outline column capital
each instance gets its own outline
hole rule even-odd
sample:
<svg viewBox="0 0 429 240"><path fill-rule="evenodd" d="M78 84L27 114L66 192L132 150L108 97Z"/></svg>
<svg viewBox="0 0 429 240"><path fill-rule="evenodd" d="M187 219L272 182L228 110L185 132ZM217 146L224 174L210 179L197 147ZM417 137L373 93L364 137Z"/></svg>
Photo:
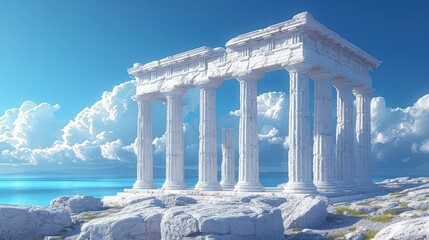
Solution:
<svg viewBox="0 0 429 240"><path fill-rule="evenodd" d="M138 101L143 102L149 102L157 98L158 97L154 94L144 94L142 95L136 95L132 97L132 100L138 102Z"/></svg>
<svg viewBox="0 0 429 240"><path fill-rule="evenodd" d="M321 69L313 70L310 71L310 76L312 79L317 81L322 80L327 80L332 81L334 75L327 70L322 68Z"/></svg>
<svg viewBox="0 0 429 240"><path fill-rule="evenodd" d="M311 68L312 70L313 65L308 63L294 63L296 64L292 64L285 66L285 69L289 72L300 72L298 73L309 75Z"/></svg>
<svg viewBox="0 0 429 240"><path fill-rule="evenodd" d="M222 81L215 79L209 79L209 80L204 82L198 83L196 83L196 87L200 89L215 89L221 85L222 83Z"/></svg>
<svg viewBox="0 0 429 240"><path fill-rule="evenodd" d="M178 88L172 88L161 92L165 96L171 96L184 95L187 91L189 89L181 87L176 87Z"/></svg>
<svg viewBox="0 0 429 240"><path fill-rule="evenodd" d="M353 94L356 95L370 95L375 89L369 86L361 86L353 88Z"/></svg>
<svg viewBox="0 0 429 240"><path fill-rule="evenodd" d="M234 77L239 81L247 81L256 80L256 81L260 79L264 76L264 74L263 72L255 71L249 71L238 74L234 74Z"/></svg>
<svg viewBox="0 0 429 240"><path fill-rule="evenodd" d="M334 77L332 81L335 88L339 89L340 88L352 88L354 83L349 79L345 77L341 76L336 76L338 77Z"/></svg>

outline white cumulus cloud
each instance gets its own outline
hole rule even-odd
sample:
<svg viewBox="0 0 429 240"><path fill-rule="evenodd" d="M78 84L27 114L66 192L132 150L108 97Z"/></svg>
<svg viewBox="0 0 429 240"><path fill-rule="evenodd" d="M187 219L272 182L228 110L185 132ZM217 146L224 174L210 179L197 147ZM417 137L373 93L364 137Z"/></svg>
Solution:
<svg viewBox="0 0 429 240"><path fill-rule="evenodd" d="M429 138L425 140L419 145L419 151L423 153L429 154Z"/></svg>
<svg viewBox="0 0 429 240"><path fill-rule="evenodd" d="M260 134L259 132L258 136L260 141L266 141L273 144L283 144L284 140L285 139L277 135L279 135L279 130L274 127L270 127L272 126L265 125L262 129Z"/></svg>
<svg viewBox="0 0 429 240"><path fill-rule="evenodd" d="M266 92L268 93L263 93L257 96L257 100L258 116L274 120L280 120L283 115L288 111L288 101L284 92ZM240 116L240 109L229 112L230 116Z"/></svg>
<svg viewBox="0 0 429 240"><path fill-rule="evenodd" d="M136 104L130 99L135 93L134 81L128 81L114 87L112 91L107 91L103 93L100 100L78 113L76 117L63 127L55 117L55 112L59 110L59 105L51 105L47 103L36 104L30 101L24 102L21 107L7 110L0 120L0 162L30 164L53 163L60 164L76 162L96 162L100 160L107 160L128 161L133 158L129 149L135 140L136 122Z"/></svg>
<svg viewBox="0 0 429 240"><path fill-rule="evenodd" d="M260 141L264 141L270 144L284 144L288 131L287 132L288 114L288 107L289 109L288 100L284 92L268 92L257 95L258 118L259 132L258 136ZM235 110L230 112L230 116L240 116L240 110Z"/></svg>
<svg viewBox="0 0 429 240"><path fill-rule="evenodd" d="M387 106L384 97L376 97L371 100L371 116L372 120L371 127L374 158L381 162L385 162L393 166L414 167L422 166L425 162L429 161L429 129L429 94L418 99L412 106L404 108L392 108ZM407 159L407 161L402 161L402 159Z"/></svg>
<svg viewBox="0 0 429 240"><path fill-rule="evenodd" d="M60 107L58 104L52 105L45 103L37 104L30 101L26 101L18 108L10 109L6 111L4 115L0 117L0 142L4 149L8 144L10 149L16 149L25 147L30 148L41 148L50 146L54 141L60 137L61 129L55 117L55 113Z"/></svg>

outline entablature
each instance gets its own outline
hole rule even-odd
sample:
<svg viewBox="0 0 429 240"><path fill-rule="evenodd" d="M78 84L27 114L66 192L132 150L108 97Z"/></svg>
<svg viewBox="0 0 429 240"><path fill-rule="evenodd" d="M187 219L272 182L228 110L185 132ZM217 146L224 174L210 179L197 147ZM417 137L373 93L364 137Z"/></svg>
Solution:
<svg viewBox="0 0 429 240"><path fill-rule="evenodd" d="M188 88L203 84L212 80L219 82L252 72L259 72L263 73L283 69L292 64L303 63L318 68L322 67L332 73L333 76L339 76L350 80L357 86L371 86L370 72L373 68L378 67L381 62L356 46L341 37L318 22L309 14L305 12L294 16L293 19L264 28L237 36L226 43L226 48L216 48L202 47L145 64L136 64L127 71L137 79L137 94L143 94L155 92L167 92L176 88Z"/></svg>

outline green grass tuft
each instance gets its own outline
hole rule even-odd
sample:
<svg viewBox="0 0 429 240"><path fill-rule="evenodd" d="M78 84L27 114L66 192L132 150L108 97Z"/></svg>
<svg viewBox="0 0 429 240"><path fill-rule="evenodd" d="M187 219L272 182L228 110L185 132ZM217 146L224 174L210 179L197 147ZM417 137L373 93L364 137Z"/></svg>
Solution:
<svg viewBox="0 0 429 240"><path fill-rule="evenodd" d="M292 228L293 232L300 232L304 229L300 228L293 228L293 230Z"/></svg>
<svg viewBox="0 0 429 240"><path fill-rule="evenodd" d="M419 218L420 216L416 214L414 214L410 217L413 218Z"/></svg>
<svg viewBox="0 0 429 240"><path fill-rule="evenodd" d="M393 192L388 195L400 197L405 196L407 196L408 193L403 193L399 191L395 192Z"/></svg>
<svg viewBox="0 0 429 240"><path fill-rule="evenodd" d="M405 209L393 209L391 210L387 210L382 213L385 215L398 215L409 210Z"/></svg>
<svg viewBox="0 0 429 240"><path fill-rule="evenodd" d="M62 240L63 239L62 236L50 236L49 239L54 240Z"/></svg>
<svg viewBox="0 0 429 240"><path fill-rule="evenodd" d="M369 240L374 238L375 236L379 231L380 230L368 230L370 231L366 231L363 233L364 237L365 240Z"/></svg>
<svg viewBox="0 0 429 240"><path fill-rule="evenodd" d="M407 207L409 203L410 202L401 202L400 206L403 207Z"/></svg>
<svg viewBox="0 0 429 240"><path fill-rule="evenodd" d="M416 210L425 211L429 210L428 209L427 207L418 207L420 208L416 208Z"/></svg>
<svg viewBox="0 0 429 240"><path fill-rule="evenodd" d="M94 214L88 213L84 213L82 216L83 219L89 221L89 220L93 220L93 219L97 218Z"/></svg>
<svg viewBox="0 0 429 240"><path fill-rule="evenodd" d="M121 209L124 208L119 205L115 205L108 208L111 209Z"/></svg>
<svg viewBox="0 0 429 240"><path fill-rule="evenodd" d="M355 227L350 227L347 229L349 232L353 232L356 231L357 228Z"/></svg>
<svg viewBox="0 0 429 240"><path fill-rule="evenodd" d="M341 238L345 236L345 233L341 232L337 232L339 233L334 233L327 236L330 240L331 239Z"/></svg>
<svg viewBox="0 0 429 240"><path fill-rule="evenodd" d="M371 221L374 222L388 223L391 219L391 216L389 215L376 215L378 216L374 216L368 219Z"/></svg>
<svg viewBox="0 0 429 240"><path fill-rule="evenodd" d="M350 216L359 216L365 214L365 212L354 210L348 207L339 207L335 209L336 214L341 215L345 214L344 213L344 212L348 212Z"/></svg>

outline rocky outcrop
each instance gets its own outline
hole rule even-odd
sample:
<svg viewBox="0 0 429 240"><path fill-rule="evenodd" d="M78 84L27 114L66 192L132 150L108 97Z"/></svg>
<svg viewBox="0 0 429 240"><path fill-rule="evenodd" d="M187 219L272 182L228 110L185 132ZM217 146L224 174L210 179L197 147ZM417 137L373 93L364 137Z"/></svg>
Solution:
<svg viewBox="0 0 429 240"><path fill-rule="evenodd" d="M0 237L2 240L39 239L49 235L59 235L63 229L71 225L71 221L69 213L60 209L52 209L44 207L16 206L12 205L0 205Z"/></svg>
<svg viewBox="0 0 429 240"><path fill-rule="evenodd" d="M168 194L164 195L157 196L165 205L170 207L175 206L183 206L191 204L195 204L197 201L193 198L187 196L172 194Z"/></svg>
<svg viewBox="0 0 429 240"><path fill-rule="evenodd" d="M88 222L83 225L78 239L84 240L89 239L127 239L131 240L135 239L152 240L156 240L161 238L160 226L162 217L166 209L164 204L160 200L154 199L147 199L147 201L142 201L128 206L124 208L119 212L95 219Z"/></svg>
<svg viewBox="0 0 429 240"><path fill-rule="evenodd" d="M404 189L416 187L429 183L429 177L412 178L408 177L398 177L400 178L388 179L383 181L377 184L379 187L389 192L395 192L404 190Z"/></svg>
<svg viewBox="0 0 429 240"><path fill-rule="evenodd" d="M124 193L116 199L111 198L109 207L102 208L100 199L87 196L78 196L60 197L51 201L52 208L0 205L0 239L41 239L46 236L53 236L45 239L52 239L60 235L66 240L87 239L234 239L352 239L356 240L373 236L378 232L376 239L429 239L429 184L424 184L425 178L418 180L409 180L410 184L419 185L401 191L350 202L339 203L329 206L329 218L327 211L328 198L317 196L308 196L265 194L253 194L235 193L222 195L215 193L204 195L198 194L154 192L148 195L137 191ZM403 185L407 185L407 181L403 180L385 181L394 186L398 182Z"/></svg>
<svg viewBox="0 0 429 240"><path fill-rule="evenodd" d="M282 212L283 224L285 230L291 228L307 228L316 227L325 223L327 215L327 206L325 198L312 196L310 197L293 199L279 206Z"/></svg>
<svg viewBox="0 0 429 240"><path fill-rule="evenodd" d="M98 211L103 209L103 205L100 198L96 198L91 196L85 196L78 195L74 196L61 196L52 200L51 199L50 206L53 208L59 208L64 209L71 213L80 213L88 211Z"/></svg>
<svg viewBox="0 0 429 240"><path fill-rule="evenodd" d="M262 197L258 197L250 200L252 201L249 202L254 203L260 203L267 204L270 206L274 207L278 207L282 204L288 201L287 200L287 199L283 197L272 197L260 196Z"/></svg>
<svg viewBox="0 0 429 240"><path fill-rule="evenodd" d="M424 240L429 239L429 217L423 217L414 219L402 221L391 225L383 229L379 232L377 234L374 238L374 240L394 240L398 239L405 240Z"/></svg>
<svg viewBox="0 0 429 240"><path fill-rule="evenodd" d="M300 232L298 233L287 237L286 240L329 240L326 237L319 234L314 233L310 232Z"/></svg>
<svg viewBox="0 0 429 240"><path fill-rule="evenodd" d="M172 239L195 238L230 239L284 239L284 224L288 227L309 227L321 224L325 221L327 213L324 197L310 197L288 200L282 197L268 196L248 196L245 200L243 196L235 202L220 202L211 205L211 197L198 202L193 198L185 196L172 194L161 194L157 196L145 197L136 197L134 201L126 200L126 207L116 213L89 221L83 225L78 239L98 238L117 239Z"/></svg>
<svg viewBox="0 0 429 240"><path fill-rule="evenodd" d="M178 207L167 210L162 219L161 226L162 239L181 239L189 237L196 238L225 239L284 239L281 213L279 209L267 208L265 205L243 204L220 204L216 205L200 204L183 207Z"/></svg>

